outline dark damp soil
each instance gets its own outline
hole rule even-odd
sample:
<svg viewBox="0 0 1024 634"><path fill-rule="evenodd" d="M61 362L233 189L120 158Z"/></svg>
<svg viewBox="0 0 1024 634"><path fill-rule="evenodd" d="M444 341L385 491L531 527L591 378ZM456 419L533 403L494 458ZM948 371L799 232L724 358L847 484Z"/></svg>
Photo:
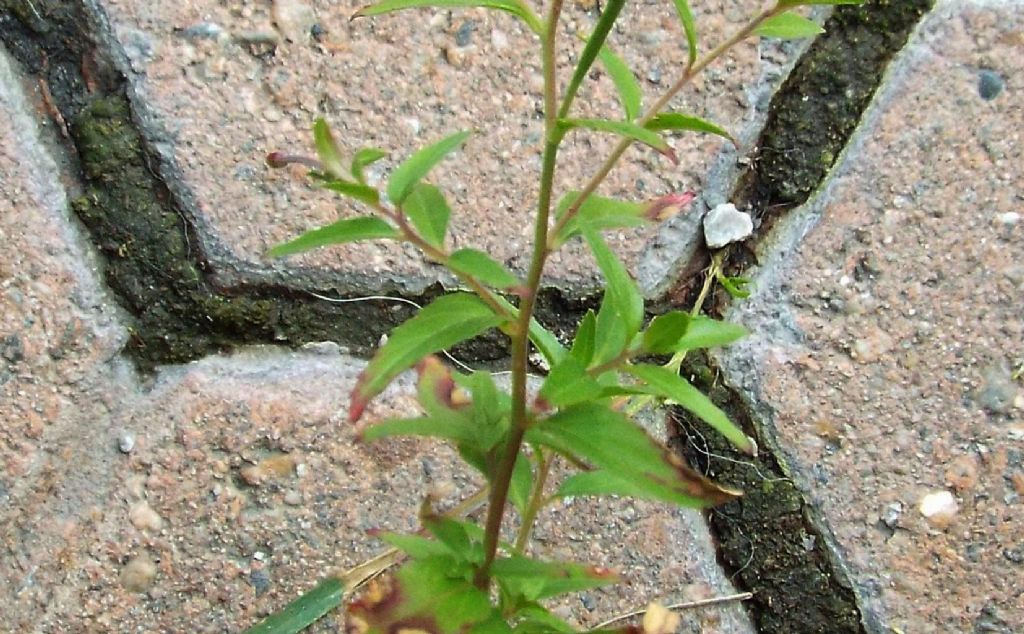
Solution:
<svg viewBox="0 0 1024 634"><path fill-rule="evenodd" d="M745 494L737 500L708 511L708 520L717 542L720 561L740 588L754 594L747 604L761 634L856 634L864 631L855 595L842 572L835 567L827 554L821 534L801 493L788 478L784 463L769 450L771 444L760 438L749 411L737 394L717 380L716 373L705 358L693 357L682 372L762 446L758 458L752 458L737 452L718 434L683 410L672 411L671 444L697 468L718 482L742 489Z"/></svg>

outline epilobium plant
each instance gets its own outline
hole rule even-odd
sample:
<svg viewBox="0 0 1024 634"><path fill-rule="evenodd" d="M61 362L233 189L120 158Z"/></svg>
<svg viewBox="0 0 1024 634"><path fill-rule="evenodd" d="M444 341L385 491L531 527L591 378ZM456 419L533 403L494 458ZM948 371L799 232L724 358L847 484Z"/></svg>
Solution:
<svg viewBox="0 0 1024 634"><path fill-rule="evenodd" d="M714 484L688 467L629 418L638 406L654 399L679 404L710 425L741 450L753 454L757 446L677 370L688 350L729 344L746 334L742 328L701 316L699 303L692 312L671 311L645 324L644 300L635 282L602 237L602 231L662 221L687 206L694 194L677 192L646 203L611 199L594 193L627 150L635 144L647 145L674 161L672 149L663 132L693 132L731 136L715 123L667 109L671 100L700 72L740 41L752 36L807 37L821 32L817 24L790 11L806 4L854 4L856 0L781 0L753 16L747 24L701 57L696 26L687 0L674 0L689 58L665 93L645 110L634 75L605 42L626 0L608 0L566 83L556 76L555 59L563 0L550 0L543 19L522 0L385 0L357 11L356 16L372 16L415 7L483 7L508 12L522 20L539 39L544 81L544 152L540 169L532 257L524 278L476 248L448 250L446 236L451 210L443 192L425 180L432 169L461 146L471 133L457 132L415 153L392 172L383 191L367 182L363 170L386 153L367 147L346 160L323 119L313 126L318 158L272 153L267 160L274 167L296 162L310 167L312 177L365 212L306 233L269 251L276 257L334 244L363 240L394 240L414 244L427 259L449 268L466 289L439 298L392 332L363 372L350 398L349 422L359 421L368 403L402 372L416 367L422 416L370 424L361 433L366 442L397 435L430 436L451 442L465 461L486 479L486 514L481 526L463 515L478 500L470 499L446 514L436 512L428 496L419 515L423 530L415 534L383 533L380 538L397 549L346 574L331 578L253 631L295 632L336 606L369 576L403 559L399 565L346 606L350 629L359 632L568 632L574 629L545 608L546 599L615 582L618 578L604 567L531 558L527 548L533 524L543 506L564 496L628 496L690 507L704 507L730 501L740 493ZM586 313L571 344L566 347L533 317L547 259L570 239L587 243L607 284L599 310ZM617 135L619 144L578 191L562 192L556 202L553 180L561 141L573 131ZM511 389L504 392L487 372L457 372L432 355L496 328L509 336ZM573 103L579 89L596 61L600 61L616 87L626 117L602 119L573 117ZM528 358L532 349L543 356L550 370L534 395L528 389ZM649 611L642 630L663 633L674 629L672 615L660 608ZM714 263L704 290L716 279L736 294L743 281L724 277ZM576 470L561 482L547 482L558 459ZM514 536L507 527L512 511L519 515ZM648 361L659 356L672 356L665 366Z"/></svg>

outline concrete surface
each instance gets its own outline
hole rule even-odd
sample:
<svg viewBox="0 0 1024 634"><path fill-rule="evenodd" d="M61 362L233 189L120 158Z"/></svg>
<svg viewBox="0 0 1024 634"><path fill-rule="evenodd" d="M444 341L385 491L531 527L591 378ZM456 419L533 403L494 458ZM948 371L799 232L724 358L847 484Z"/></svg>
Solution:
<svg viewBox="0 0 1024 634"><path fill-rule="evenodd" d="M742 389L832 532L830 548L852 574L864 608L894 632L1016 632L1024 621L1024 499L1024 390L1012 374L1024 360L1024 237L1021 154L1024 3L942 0L895 65L855 139L822 192L761 241L752 297L733 306L733 317L750 325L756 335L720 357L727 381ZM101 281L100 262L67 208L78 184L55 158L60 143L40 131L46 97L0 53L0 320L0 532L6 565L0 575L0 615L17 631L232 631L281 606L327 570L356 564L379 547L364 532L373 527L407 527L425 487L455 495L472 489L472 477L453 471L449 453L425 442L359 446L343 421L348 391L361 364L326 345L310 350L249 349L139 376L120 352L131 333ZM519 52L531 39L509 16L471 11L422 13L413 18L347 22L358 2L91 1L110 18L142 126L175 173L163 174L174 193L195 215L214 262L251 272L316 264L374 280L397 276L412 290L438 278L409 252L372 246L327 251L272 265L259 259L267 246L339 215L338 205L292 173L267 171L260 160L267 150L309 148L309 122L325 115L348 148L370 143L400 154L460 127L481 129L463 152L472 171L451 160L437 174L458 208L453 245L485 245L521 269L530 175L539 157L537 63ZM539 548L616 565L634 580L621 594L592 593L561 608L586 625L653 599L688 600L732 592L700 516L646 504L584 505L577 502L543 519ZM748 42L679 104L754 138L761 110L795 49ZM666 171L659 157L635 150L605 193L650 196L714 184L711 167L735 158L713 137L684 137L675 143L682 165ZM644 6L625 16L637 38L618 45L651 94L670 74L650 61L678 62L682 57L669 9ZM655 290L670 280L698 218L691 215L653 235L621 234L612 239ZM688 614L687 632L753 632L743 610L733 605ZM590 260L571 250L555 261L551 280L581 295L597 285ZM695 6L704 33L721 33L761 3L723 0ZM558 184L589 172L607 140L575 140ZM377 405L377 415L411 410L406 379ZM587 86L596 108L615 108L607 77ZM945 490L955 503L926 518L918 505ZM589 30L593 18L574 5L566 31Z"/></svg>
<svg viewBox="0 0 1024 634"><path fill-rule="evenodd" d="M1010 375L1024 360L1024 197L1024 157L1021 147L1024 46L1024 6L1019 2L941 2L894 67L836 171L814 200L790 217L761 247L762 264L753 276L754 296L734 306L729 316L748 325L756 335L721 355L728 381L743 388L792 464L796 477L832 527L836 552L851 568L864 601L896 632L1016 632L1024 621L1024 544L1020 528L1024 519L1024 387ZM926 519L920 506L928 495L951 492L956 505Z"/></svg>
<svg viewBox="0 0 1024 634"><path fill-rule="evenodd" d="M0 536L5 565L0 576L0 614L12 632L236 632L284 605L329 572L358 565L384 548L368 534L369 529L413 530L422 495L429 490L451 504L480 486L478 478L457 468L453 452L437 444L402 440L367 445L355 441L357 429L345 423L349 394L365 362L341 355L333 344L291 353L271 348L245 350L139 376L119 353L129 333L99 281L97 262L69 210L67 190L76 190L50 154L53 144L40 131L37 112L7 57L0 52L0 232L6 249L0 264L0 458L2 462ZM667 603L721 596L735 592L716 562L711 538L699 513L626 500L595 502L577 500L547 510L536 527L537 553L580 561L594 561L620 571L629 582L616 590L586 592L557 608L566 617L586 626L657 600ZM687 623L710 632L752 632L748 617L736 604L689 613ZM415 412L409 376L372 406L367 421ZM314 631L336 631L340 615L323 620Z"/></svg>

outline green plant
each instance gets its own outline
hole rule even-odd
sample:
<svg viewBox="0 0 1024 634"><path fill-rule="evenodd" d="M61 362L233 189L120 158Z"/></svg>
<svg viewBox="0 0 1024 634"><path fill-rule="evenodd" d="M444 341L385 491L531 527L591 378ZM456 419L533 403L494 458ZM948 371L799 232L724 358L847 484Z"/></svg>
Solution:
<svg viewBox="0 0 1024 634"><path fill-rule="evenodd" d="M442 192L423 178L471 135L460 131L416 152L392 172L383 192L368 183L363 170L386 153L367 147L347 161L323 119L313 127L318 158L273 153L267 158L270 165L305 164L314 180L372 212L310 231L269 251L274 257L329 245L372 238L415 244L425 257L450 269L467 289L437 299L393 332L364 370L351 396L349 421L359 421L367 404L400 373L416 366L421 417L374 423L361 433L367 441L398 435L430 436L452 442L466 462L484 475L488 488L445 515L435 511L429 498L422 503L420 534L380 534L395 549L341 577L333 577L251 631L294 633L336 606L366 578L404 559L385 581L373 584L346 608L358 631L501 632L561 632L573 629L546 609L542 602L557 595L613 583L616 575L600 567L532 559L526 553L532 526L544 504L564 496L624 495L693 507L719 504L740 495L697 474L630 420L630 414L653 400L677 403L709 424L743 452L756 453L756 445L711 401L678 374L688 350L727 345L746 334L742 328L700 315L702 302L716 280L733 296L743 296L746 279L725 277L717 253L696 306L691 312L671 311L645 322L644 300L634 280L603 239L601 231L665 220L691 202L693 193L671 194L643 204L606 198L594 193L627 149L639 142L675 159L663 132L701 132L732 138L723 128L697 117L665 110L671 99L701 71L739 41L752 36L809 37L821 31L815 23L789 10L807 4L854 4L856 0L779 0L703 56L699 56L697 30L687 0L675 0L689 59L667 91L645 111L634 75L605 42L626 0L608 0L561 94L555 70L556 33L563 0L551 0L543 20L521 0L384 0L355 14L369 16L415 7L484 7L509 12L522 20L540 39L544 81L544 151L540 175L532 257L524 278L477 249L450 250L445 247L450 208ZM566 347L533 317L547 258L569 240L585 240L606 280L606 290L598 310L586 313L571 344ZM618 144L580 191L568 191L554 204L554 176L560 144L573 129L618 135ZM459 373L447 367L433 355L496 327L508 336L511 356L511 389L503 392L487 372ZM570 116L577 92L597 60L614 81L626 116L622 119L583 119ZM528 389L528 356L532 345L551 368L534 396ZM672 631L672 616L658 608L644 624L645 631ZM575 473L557 484L547 482L556 459L577 468ZM510 505L519 514L518 531L511 544L502 540ZM467 520L464 513L486 499L484 525ZM671 356L665 365L652 360Z"/></svg>

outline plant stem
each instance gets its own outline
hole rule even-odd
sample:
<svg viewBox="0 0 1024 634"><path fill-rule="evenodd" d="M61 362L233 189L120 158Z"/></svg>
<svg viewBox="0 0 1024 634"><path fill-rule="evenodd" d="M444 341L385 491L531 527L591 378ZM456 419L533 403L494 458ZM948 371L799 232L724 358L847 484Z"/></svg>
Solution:
<svg viewBox="0 0 1024 634"><path fill-rule="evenodd" d="M522 523L514 545L515 552L522 554L529 540L537 516L546 501L544 497L544 488L554 456L549 460L545 455L542 450L538 449L538 472L527 508L522 519Z"/></svg>
<svg viewBox="0 0 1024 634"><path fill-rule="evenodd" d="M747 37L765 20L783 11L779 6L764 10L756 16L746 25L691 66L687 67L681 76L636 123L642 127L652 119L695 77L714 61L739 42ZM568 222L574 217L588 197L594 193L601 183L605 180L627 149L633 145L634 139L623 138L604 162L583 188L580 194L559 219L550 234L556 238ZM553 251L554 245L549 243L546 248Z"/></svg>
<svg viewBox="0 0 1024 634"><path fill-rule="evenodd" d="M560 139L557 127L557 89L555 71L555 44L559 18L564 0L552 0L542 40L542 57L544 84L545 143L535 224L534 247L526 283L526 291L520 304L517 322L510 335L512 356L511 429L491 484L491 493L485 527L484 546L485 559L475 575L474 584L484 590L489 586L491 566L495 558L508 494L515 463L530 419L527 410L527 369L529 342L528 332L539 289L547 253L547 238L554 176Z"/></svg>

